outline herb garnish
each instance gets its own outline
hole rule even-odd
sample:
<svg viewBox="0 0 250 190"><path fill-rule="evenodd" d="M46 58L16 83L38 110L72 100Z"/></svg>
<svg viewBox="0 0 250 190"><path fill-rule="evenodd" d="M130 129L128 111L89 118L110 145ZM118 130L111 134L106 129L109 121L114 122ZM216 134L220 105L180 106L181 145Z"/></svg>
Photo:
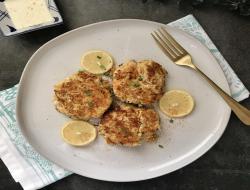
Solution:
<svg viewBox="0 0 250 190"><path fill-rule="evenodd" d="M136 82L135 81L132 85L134 86L132 87L140 87L140 83Z"/></svg>
<svg viewBox="0 0 250 190"><path fill-rule="evenodd" d="M92 91L90 90L85 90L84 93L86 96L91 96L92 95Z"/></svg>
<svg viewBox="0 0 250 190"><path fill-rule="evenodd" d="M103 73L104 76L111 77L111 73L110 72L107 72Z"/></svg>
<svg viewBox="0 0 250 190"><path fill-rule="evenodd" d="M160 144L157 146L160 148L164 148L164 146Z"/></svg>
<svg viewBox="0 0 250 190"><path fill-rule="evenodd" d="M88 105L91 109L94 105L94 103L90 101L89 100Z"/></svg>
<svg viewBox="0 0 250 190"><path fill-rule="evenodd" d="M106 70L106 67L102 64L100 64L99 67L104 70Z"/></svg>
<svg viewBox="0 0 250 190"><path fill-rule="evenodd" d="M101 56L97 56L98 60L99 59L103 58Z"/></svg>
<svg viewBox="0 0 250 190"><path fill-rule="evenodd" d="M140 75L138 78L139 81L142 81L143 80L143 76Z"/></svg>

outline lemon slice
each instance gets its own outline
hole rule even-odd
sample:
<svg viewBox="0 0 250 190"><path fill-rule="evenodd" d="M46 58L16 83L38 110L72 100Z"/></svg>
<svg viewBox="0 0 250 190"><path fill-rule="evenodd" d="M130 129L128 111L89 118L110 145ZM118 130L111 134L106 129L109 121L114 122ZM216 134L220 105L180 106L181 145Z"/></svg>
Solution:
<svg viewBox="0 0 250 190"><path fill-rule="evenodd" d="M61 133L63 140L69 144L76 146L83 146L88 144L95 140L97 134L96 130L94 126L86 122L82 121L71 121L67 123L66 123L64 127L62 128Z"/></svg>
<svg viewBox="0 0 250 190"><path fill-rule="evenodd" d="M108 53L104 51L99 50L95 50L93 51L89 51L84 54L81 59L81 67L85 70L93 74L102 74L108 71L112 68L114 62L112 56Z"/></svg>
<svg viewBox="0 0 250 190"><path fill-rule="evenodd" d="M159 102L159 106L162 112L166 114L167 116L172 117L182 117L187 115L191 113L194 107L194 101L191 95L188 93L184 91L180 90L173 90L166 92L162 97Z"/></svg>

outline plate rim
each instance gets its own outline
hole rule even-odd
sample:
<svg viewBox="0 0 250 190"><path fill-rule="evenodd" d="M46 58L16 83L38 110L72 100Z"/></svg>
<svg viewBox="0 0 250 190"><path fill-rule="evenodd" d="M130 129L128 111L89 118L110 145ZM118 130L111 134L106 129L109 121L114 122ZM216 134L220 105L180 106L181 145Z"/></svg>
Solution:
<svg viewBox="0 0 250 190"><path fill-rule="evenodd" d="M143 22L157 25L162 26L176 30L180 32L184 35L198 43L205 49L207 50L209 56L217 62L218 62L206 46L201 43L201 42L191 35L181 30L174 27L169 26L165 24L153 21L146 20L140 19L113 19L111 20L107 20L90 24L73 29L58 36L50 40L38 48L32 55L29 59L23 71L20 79L17 93L16 104L16 121L19 128L26 141L42 156L51 162L67 170L71 171L70 167L64 166L57 162L52 160L46 155L39 151L36 145L33 145L29 138L26 134L22 126L21 118L20 114L22 86L24 85L24 78L29 68L32 63L32 60L44 47L52 42L64 37L71 33L73 33L79 30L83 30L96 25L114 22ZM222 121L223 124L220 130L218 130L216 134L212 134L214 135L213 141L209 141L203 148L189 156L188 161L182 160L167 170L162 171L162 170L158 171L157 174L153 172L146 176L141 176L133 177L127 176L126 179L117 178L106 176L100 177L100 175L96 176L85 174L84 175L79 171L75 171L73 172L82 176L94 179L113 182L126 182L141 181L158 177L168 174L184 167L192 163L198 159L206 153L216 144L223 134L228 124L231 114L231 110L228 106L225 111L226 115ZM223 77L226 82L226 87L225 91L231 96L229 85L223 72L220 66L219 67L223 74L222 78Z"/></svg>

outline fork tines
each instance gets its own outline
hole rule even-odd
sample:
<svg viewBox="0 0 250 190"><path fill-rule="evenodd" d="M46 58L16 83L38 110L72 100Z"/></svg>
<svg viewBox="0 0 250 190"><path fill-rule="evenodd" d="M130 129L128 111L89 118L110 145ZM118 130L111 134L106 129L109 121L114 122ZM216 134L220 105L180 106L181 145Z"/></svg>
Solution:
<svg viewBox="0 0 250 190"><path fill-rule="evenodd" d="M156 31L155 31L152 33L151 34L154 39L163 52L171 59L174 61L176 61L182 57L188 54L186 50L183 48L181 46L167 31L165 28L161 27L161 28Z"/></svg>

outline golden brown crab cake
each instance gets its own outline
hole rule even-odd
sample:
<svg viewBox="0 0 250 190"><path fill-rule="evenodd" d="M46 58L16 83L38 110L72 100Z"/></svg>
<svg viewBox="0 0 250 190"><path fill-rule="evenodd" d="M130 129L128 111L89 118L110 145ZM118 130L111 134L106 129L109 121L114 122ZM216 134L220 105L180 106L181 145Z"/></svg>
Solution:
<svg viewBox="0 0 250 190"><path fill-rule="evenodd" d="M140 145L142 141L151 142L156 141L158 136L157 132L160 127L158 114L152 109L146 108L139 108L129 105L122 104L122 105L115 107L114 110L108 112L104 114L104 116L101 120L99 127L99 134L103 135L108 145L109 144L122 145L132 147Z"/></svg>
<svg viewBox="0 0 250 190"><path fill-rule="evenodd" d="M54 103L57 110L62 113L74 119L87 120L94 118L98 118L102 116L105 111L109 108L112 102L111 94L109 90L109 86L106 81L103 81L101 77L96 75L85 72L79 72L67 78L62 82L54 86Z"/></svg>
<svg viewBox="0 0 250 190"><path fill-rule="evenodd" d="M144 105L151 104L160 99L161 95L162 96L165 83L166 72L161 65L151 60L145 60L137 62L132 60L122 65L116 69L114 73L113 84L113 89L116 96L122 101L135 104L140 104Z"/></svg>
<svg viewBox="0 0 250 190"><path fill-rule="evenodd" d="M141 124L140 131L142 134L143 140L147 142L152 142L156 141L158 137L157 132L158 129L160 129L159 117L156 111L152 109L142 109L139 114Z"/></svg>

